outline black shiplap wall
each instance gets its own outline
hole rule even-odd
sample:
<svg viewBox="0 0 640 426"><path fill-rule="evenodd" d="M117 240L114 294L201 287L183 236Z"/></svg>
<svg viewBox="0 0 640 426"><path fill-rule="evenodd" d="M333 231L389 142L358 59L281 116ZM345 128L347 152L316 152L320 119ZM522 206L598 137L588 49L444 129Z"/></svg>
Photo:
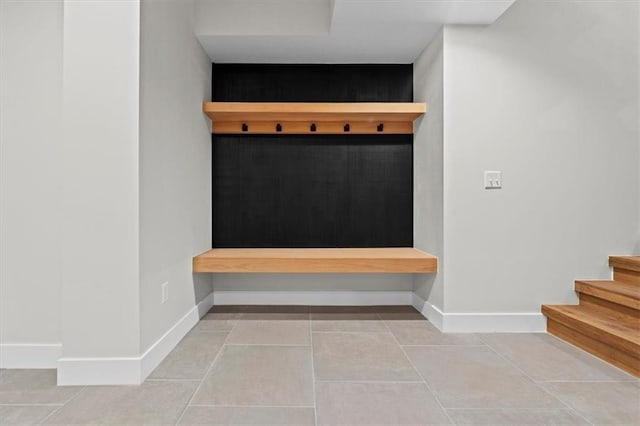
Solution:
<svg viewBox="0 0 640 426"><path fill-rule="evenodd" d="M413 245L413 216L412 151L413 135L213 135L213 247L397 247ZM216 101L263 102L413 102L412 65L341 65L213 64L212 99Z"/></svg>

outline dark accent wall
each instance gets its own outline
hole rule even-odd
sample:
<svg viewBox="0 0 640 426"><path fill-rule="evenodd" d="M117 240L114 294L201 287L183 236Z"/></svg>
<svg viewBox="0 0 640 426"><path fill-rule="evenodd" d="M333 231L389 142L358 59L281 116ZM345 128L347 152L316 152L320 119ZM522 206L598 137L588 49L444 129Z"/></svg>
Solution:
<svg viewBox="0 0 640 426"><path fill-rule="evenodd" d="M212 100L223 102L403 102L413 102L413 68L411 64L406 65L370 64L341 65L315 64L311 65L301 64L213 64Z"/></svg>
<svg viewBox="0 0 640 426"><path fill-rule="evenodd" d="M213 135L213 247L397 247L413 245L413 214L412 153L413 135L346 135ZM214 101L261 102L413 102L412 65L299 65L213 64L212 97Z"/></svg>

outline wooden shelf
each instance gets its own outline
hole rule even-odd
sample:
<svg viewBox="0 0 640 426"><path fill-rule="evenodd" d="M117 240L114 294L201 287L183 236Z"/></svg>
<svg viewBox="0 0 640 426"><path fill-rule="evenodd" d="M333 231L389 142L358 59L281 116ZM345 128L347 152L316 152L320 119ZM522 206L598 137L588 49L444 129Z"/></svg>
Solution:
<svg viewBox="0 0 640 426"><path fill-rule="evenodd" d="M437 273L437 258L431 255L414 248L404 247L402 248L306 248L284 249L260 248L234 249L212 249L193 258L193 272L244 273L256 273L260 272L281 273Z"/></svg>
<svg viewBox="0 0 640 426"><path fill-rule="evenodd" d="M413 121L427 112L426 104L422 103L280 103L246 102L204 102L203 111L212 121L212 133L229 134L378 134L413 134ZM315 124L315 131L310 130ZM280 131L276 130L279 123ZM348 124L348 131L344 128Z"/></svg>

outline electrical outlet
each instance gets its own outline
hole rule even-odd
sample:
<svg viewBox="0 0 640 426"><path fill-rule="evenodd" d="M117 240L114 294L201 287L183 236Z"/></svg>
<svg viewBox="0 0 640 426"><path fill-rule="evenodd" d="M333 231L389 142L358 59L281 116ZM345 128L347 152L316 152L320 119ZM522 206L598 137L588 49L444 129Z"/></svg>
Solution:
<svg viewBox="0 0 640 426"><path fill-rule="evenodd" d="M502 188L502 178L501 171L484 171L484 185L485 189L498 189Z"/></svg>
<svg viewBox="0 0 640 426"><path fill-rule="evenodd" d="M169 297L169 284L168 282L164 282L161 286L161 302L162 304L166 303Z"/></svg>

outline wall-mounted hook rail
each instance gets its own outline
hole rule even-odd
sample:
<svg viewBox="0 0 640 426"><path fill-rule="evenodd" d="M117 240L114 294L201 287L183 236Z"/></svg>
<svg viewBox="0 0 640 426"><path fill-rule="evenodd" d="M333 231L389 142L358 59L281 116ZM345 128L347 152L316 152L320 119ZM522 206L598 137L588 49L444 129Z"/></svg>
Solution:
<svg viewBox="0 0 640 426"><path fill-rule="evenodd" d="M212 121L212 132L216 134L380 134L413 134L413 121L426 112L426 105L422 103L278 103L246 102L204 102L203 111Z"/></svg>

